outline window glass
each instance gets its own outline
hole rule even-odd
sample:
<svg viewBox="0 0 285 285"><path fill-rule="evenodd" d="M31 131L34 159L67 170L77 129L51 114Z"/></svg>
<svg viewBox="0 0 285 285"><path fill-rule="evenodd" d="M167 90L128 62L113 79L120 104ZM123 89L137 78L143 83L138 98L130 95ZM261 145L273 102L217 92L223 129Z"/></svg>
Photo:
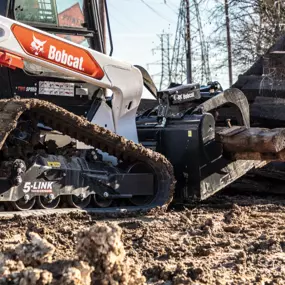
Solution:
<svg viewBox="0 0 285 285"><path fill-rule="evenodd" d="M83 28L82 24L84 23L83 6L83 0L58 0L57 2L58 20L60 26L70 27Z"/></svg>
<svg viewBox="0 0 285 285"><path fill-rule="evenodd" d="M44 23L56 25L64 27L68 27L83 28L82 24L85 22L83 12L83 0L15 0L15 8L14 6L15 16L16 20L21 21L40 23Z"/></svg>
<svg viewBox="0 0 285 285"><path fill-rule="evenodd" d="M15 5L14 9L15 15L16 20L22 21L37 22L57 25L58 21L57 18L57 14L55 0L15 0Z"/></svg>
<svg viewBox="0 0 285 285"><path fill-rule="evenodd" d="M15 0L15 18L19 21L39 23L44 23L63 27L76 28L83 28L82 24L85 22L83 12L83 6L84 0ZM89 47L88 40L84 36L80 36L64 34L58 34L56 35L65 39L73 42L79 44Z"/></svg>

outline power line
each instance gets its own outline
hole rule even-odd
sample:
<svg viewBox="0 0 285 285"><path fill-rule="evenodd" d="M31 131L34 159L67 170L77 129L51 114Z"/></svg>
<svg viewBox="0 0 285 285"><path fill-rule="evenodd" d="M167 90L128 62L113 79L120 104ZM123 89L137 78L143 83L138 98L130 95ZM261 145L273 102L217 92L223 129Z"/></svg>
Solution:
<svg viewBox="0 0 285 285"><path fill-rule="evenodd" d="M168 19L162 15L157 11L150 5L143 0L140 1L145 5L154 13L163 19L169 22L174 23L174 22Z"/></svg>
<svg viewBox="0 0 285 285"><path fill-rule="evenodd" d="M178 14L178 12L174 10L171 6L170 7L166 1L165 4L171 11L173 11L177 16ZM178 9L177 8L177 10L178 10Z"/></svg>
<svg viewBox="0 0 285 285"><path fill-rule="evenodd" d="M166 3L172 5L172 8L173 6L175 10L179 10L179 6L175 6L177 5L173 3L173 2L169 0L165 1L168 2Z"/></svg>
<svg viewBox="0 0 285 285"><path fill-rule="evenodd" d="M140 25L139 23L135 21L131 18L130 19L129 14L127 17L123 17L124 19L128 19L127 20L135 25ZM118 8L110 1L109 0L109 5L115 9L116 10L118 10ZM122 25L122 22L117 19L112 15L111 19L112 18L113 18L119 23ZM127 26L125 25L124 25L125 27ZM130 31L129 27L128 28Z"/></svg>
<svg viewBox="0 0 285 285"><path fill-rule="evenodd" d="M114 17L114 16L113 14L110 18L116 22L120 25L125 28L131 32L135 32L135 30L131 30L129 26L120 21L118 18Z"/></svg>

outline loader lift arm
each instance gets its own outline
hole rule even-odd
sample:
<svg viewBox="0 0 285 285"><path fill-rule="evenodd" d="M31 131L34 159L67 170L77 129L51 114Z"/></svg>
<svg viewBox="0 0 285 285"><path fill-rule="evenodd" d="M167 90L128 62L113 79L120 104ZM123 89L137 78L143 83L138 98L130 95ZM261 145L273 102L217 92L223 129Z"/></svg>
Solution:
<svg viewBox="0 0 285 285"><path fill-rule="evenodd" d="M1 32L0 43L2 52L8 53L21 58L25 62L30 62L36 64L63 74L103 88L111 89L114 94L112 102L112 110L108 110L108 116L114 119L108 121L108 128L116 133L134 141L138 142L136 133L135 118L136 111L140 102L143 86L142 76L139 70L131 65L114 59L88 48L83 47L65 40L58 37L4 17L0 16L0 26ZM13 65L13 62L9 61L8 66ZM7 60L2 62L7 65Z"/></svg>

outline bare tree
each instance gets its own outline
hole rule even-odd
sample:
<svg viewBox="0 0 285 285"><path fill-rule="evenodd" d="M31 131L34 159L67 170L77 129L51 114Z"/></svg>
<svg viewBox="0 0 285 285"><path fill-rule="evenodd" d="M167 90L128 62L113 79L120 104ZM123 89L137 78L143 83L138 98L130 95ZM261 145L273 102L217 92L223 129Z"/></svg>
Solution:
<svg viewBox="0 0 285 285"><path fill-rule="evenodd" d="M267 49L285 32L285 0L228 0L229 10L230 26L232 46L232 56L234 71L235 75L244 71L255 62L257 58L264 54ZM211 13L216 27L212 35L213 49L217 51L221 54L225 55L220 61L216 68L228 67L227 50L227 41L224 0L217 0L214 9Z"/></svg>

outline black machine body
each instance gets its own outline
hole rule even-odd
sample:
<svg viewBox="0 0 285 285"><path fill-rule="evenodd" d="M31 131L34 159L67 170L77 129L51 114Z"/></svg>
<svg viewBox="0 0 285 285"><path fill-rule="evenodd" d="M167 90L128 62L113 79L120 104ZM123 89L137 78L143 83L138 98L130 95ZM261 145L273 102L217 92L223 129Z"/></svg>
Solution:
<svg viewBox="0 0 285 285"><path fill-rule="evenodd" d="M197 84L191 84L187 85L181 85L158 93L158 106L152 109L146 111L137 117L137 125L139 140L144 146L152 149L161 153L167 157L173 165L177 182L175 199L182 202L195 199L202 200L207 198L231 183L246 172L253 167L254 162L244 161L234 161L224 156L221 144L215 140L216 122L214 115L209 112L204 112L198 107L204 102L216 96L223 96L222 89L213 91L210 87L201 87Z"/></svg>

